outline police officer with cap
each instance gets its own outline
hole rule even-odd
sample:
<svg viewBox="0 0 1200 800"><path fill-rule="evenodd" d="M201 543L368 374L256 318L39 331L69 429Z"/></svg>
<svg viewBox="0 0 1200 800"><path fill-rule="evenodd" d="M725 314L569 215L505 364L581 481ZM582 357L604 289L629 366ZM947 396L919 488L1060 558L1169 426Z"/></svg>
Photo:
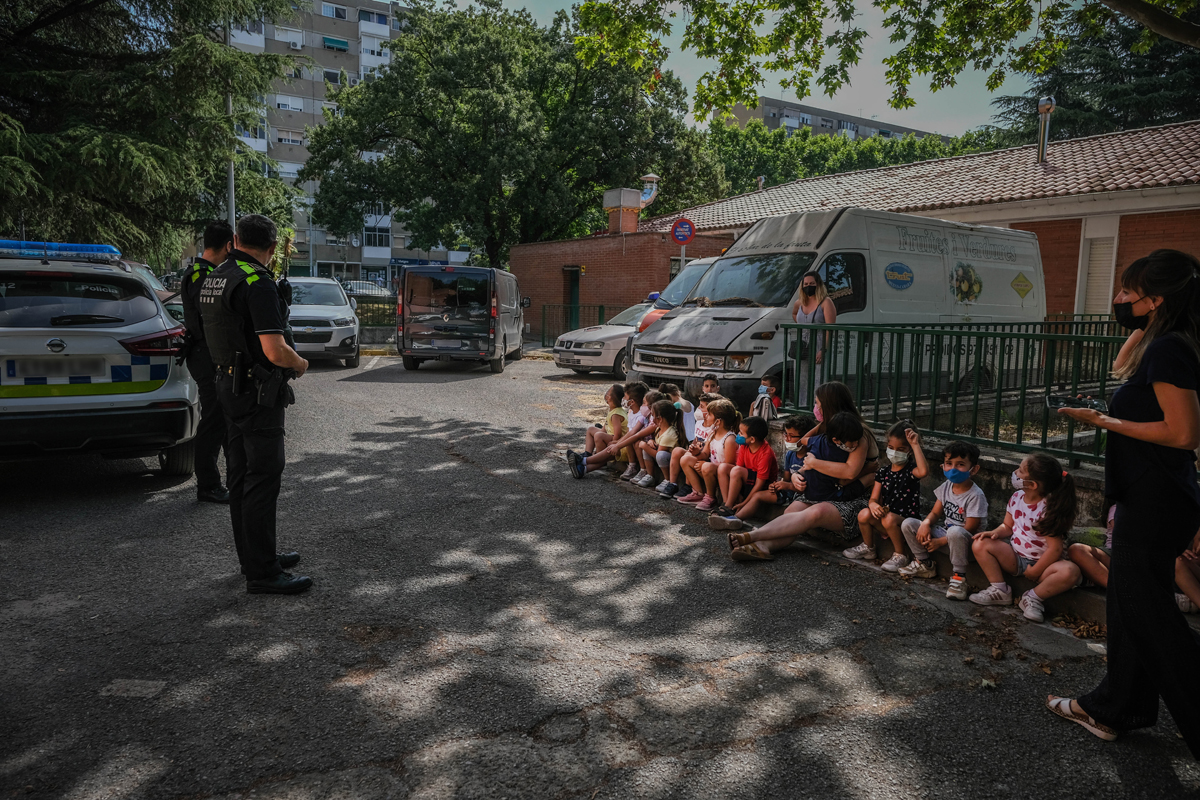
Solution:
<svg viewBox="0 0 1200 800"><path fill-rule="evenodd" d="M225 261L233 246L233 231L230 224L216 219L206 226L203 236L203 251L184 275L180 291L188 340L186 359L187 369L197 384L200 402L201 416L195 439L195 468L198 500L204 502L229 503L229 492L222 483L218 463L220 452L226 440L226 421L217 396L214 365L205 340L202 320L198 305L198 300L203 281L218 265Z"/></svg>
<svg viewBox="0 0 1200 800"><path fill-rule="evenodd" d="M294 399L284 377L301 377L309 365L285 341L287 307L266 264L272 260L277 244L277 226L262 215L247 215L238 220L234 246L227 260L203 280L199 301L206 338L216 369L217 393L228 424L227 455L231 518L238 555L249 593L297 594L311 588L311 578L285 572L300 560L299 553L276 553L276 508L284 465L284 408Z"/></svg>

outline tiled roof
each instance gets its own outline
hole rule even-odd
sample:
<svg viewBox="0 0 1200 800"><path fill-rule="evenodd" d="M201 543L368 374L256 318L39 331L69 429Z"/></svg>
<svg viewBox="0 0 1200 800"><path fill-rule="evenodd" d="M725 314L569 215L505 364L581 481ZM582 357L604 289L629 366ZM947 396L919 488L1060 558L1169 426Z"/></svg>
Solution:
<svg viewBox="0 0 1200 800"><path fill-rule="evenodd" d="M640 231L667 231L678 217L687 216L700 231L745 226L760 218L799 211L855 206L895 212L915 212L1145 188L1200 184L1200 120L1049 143L1047 163L1036 164L1036 145L888 167L807 178L643 221L639 226Z"/></svg>

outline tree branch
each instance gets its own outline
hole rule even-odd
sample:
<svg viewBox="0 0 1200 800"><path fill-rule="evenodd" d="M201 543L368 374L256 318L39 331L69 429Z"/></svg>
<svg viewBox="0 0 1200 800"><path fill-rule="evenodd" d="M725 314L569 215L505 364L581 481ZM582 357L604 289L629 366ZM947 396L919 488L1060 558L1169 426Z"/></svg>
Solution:
<svg viewBox="0 0 1200 800"><path fill-rule="evenodd" d="M1139 23L1163 37L1195 48L1200 49L1200 25L1188 22L1165 11L1144 0L1098 0L1101 4Z"/></svg>

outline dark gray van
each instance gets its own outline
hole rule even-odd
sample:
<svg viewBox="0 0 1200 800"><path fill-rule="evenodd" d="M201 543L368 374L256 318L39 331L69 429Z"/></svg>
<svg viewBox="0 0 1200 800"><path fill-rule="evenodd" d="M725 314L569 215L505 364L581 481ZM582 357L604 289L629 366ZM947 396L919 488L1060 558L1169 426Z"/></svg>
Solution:
<svg viewBox="0 0 1200 800"><path fill-rule="evenodd" d="M397 344L406 369L415 371L426 360L487 362L494 373L503 373L505 358L522 358L523 306L516 277L507 271L489 268L450 265L406 266L401 275L400 292L397 299Z"/></svg>

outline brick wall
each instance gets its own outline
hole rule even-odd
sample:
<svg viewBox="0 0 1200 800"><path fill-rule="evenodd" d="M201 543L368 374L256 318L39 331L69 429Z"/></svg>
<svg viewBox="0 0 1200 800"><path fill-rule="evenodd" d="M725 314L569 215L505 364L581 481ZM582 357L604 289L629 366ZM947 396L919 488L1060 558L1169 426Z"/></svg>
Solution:
<svg viewBox="0 0 1200 800"><path fill-rule="evenodd" d="M1164 248L1180 250L1200 257L1200 208L1185 211L1143 214L1123 215L1121 219L1117 248L1116 274L1118 278L1129 264L1156 249Z"/></svg>
<svg viewBox="0 0 1200 800"><path fill-rule="evenodd" d="M532 305L525 317L535 335L541 332L542 305L567 303L563 266L582 265L587 268L579 283L579 301L581 305L604 305L607 317L643 300L651 292L660 291L668 283L670 259L679 257L680 248L667 234L654 232L595 236L572 240L522 244L511 247L509 268L519 281L521 294L532 298ZM733 236L697 235L687 247L687 257L694 258L716 256L733 242Z"/></svg>
<svg viewBox="0 0 1200 800"><path fill-rule="evenodd" d="M1074 314L1077 277L1079 265L1079 251L1082 233L1082 219L1062 219L1042 221L1013 223L1010 228L1034 232L1038 239L1046 286L1047 314Z"/></svg>

